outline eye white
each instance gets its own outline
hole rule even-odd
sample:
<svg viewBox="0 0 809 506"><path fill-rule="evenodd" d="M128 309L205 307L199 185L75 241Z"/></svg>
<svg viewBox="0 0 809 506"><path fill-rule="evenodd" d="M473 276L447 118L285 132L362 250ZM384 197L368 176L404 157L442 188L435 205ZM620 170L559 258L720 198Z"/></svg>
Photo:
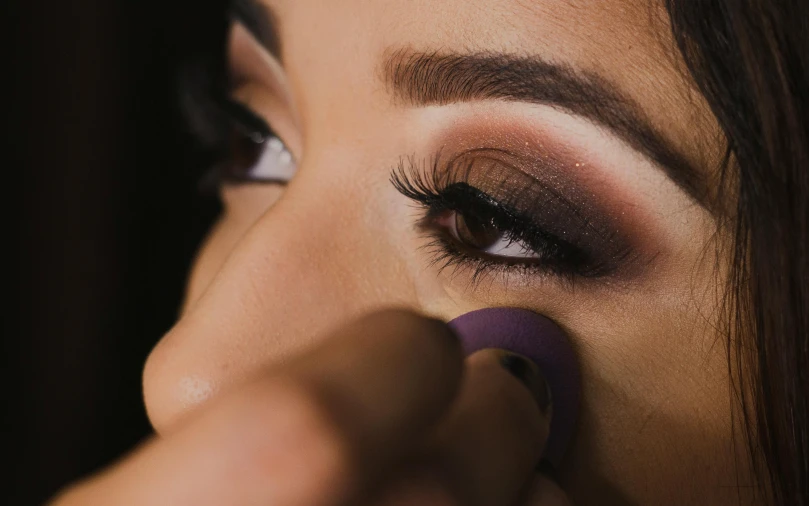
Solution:
<svg viewBox="0 0 809 506"><path fill-rule="evenodd" d="M535 252L523 242L510 239L507 234L502 233L497 241L487 248L480 250L480 251L489 255L507 258L540 258ZM462 242L457 229L457 211L453 211L444 222L453 237L460 242Z"/></svg>
<svg viewBox="0 0 809 506"><path fill-rule="evenodd" d="M538 258L538 255L534 252L522 242L509 239L504 233L496 243L482 251L488 255L512 258Z"/></svg>
<svg viewBox="0 0 809 506"><path fill-rule="evenodd" d="M273 136L266 141L262 154L256 164L250 168L247 174L249 178L259 181L264 180L274 180L287 182L291 180L296 171L297 167L290 152L286 148L282 141L277 137Z"/></svg>

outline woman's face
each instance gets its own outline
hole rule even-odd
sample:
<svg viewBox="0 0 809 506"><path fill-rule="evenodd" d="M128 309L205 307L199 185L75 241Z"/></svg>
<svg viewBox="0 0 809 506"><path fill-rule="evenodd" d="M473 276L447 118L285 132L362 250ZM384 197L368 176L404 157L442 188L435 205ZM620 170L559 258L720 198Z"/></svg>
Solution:
<svg viewBox="0 0 809 506"><path fill-rule="evenodd" d="M709 169L722 153L719 129L687 78L671 35L666 12L657 2L545 0L340 0L263 0L263 9L244 9L252 32L239 25L231 33L230 55L235 97L269 124L291 157L272 139L258 165L241 164L247 177L283 179L285 171L295 170L289 184L225 183L221 189L224 211L195 262L182 318L155 348L146 366L144 383L148 413L157 431L165 434L181 416L229 387L315 343L328 330L361 313L388 306L404 306L448 320L472 310L493 306L520 306L547 315L565 329L579 355L583 377L583 405L579 431L559 476L575 504L735 504L746 489L746 456L735 453L726 350L716 329L723 274L716 261L723 241L716 233Z"/></svg>

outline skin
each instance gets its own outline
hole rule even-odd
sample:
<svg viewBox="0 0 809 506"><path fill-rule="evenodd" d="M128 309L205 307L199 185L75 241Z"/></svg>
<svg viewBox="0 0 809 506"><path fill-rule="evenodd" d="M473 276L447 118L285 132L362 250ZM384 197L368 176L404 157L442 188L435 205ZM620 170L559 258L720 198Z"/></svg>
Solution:
<svg viewBox="0 0 809 506"><path fill-rule="evenodd" d="M544 105L488 100L423 107L396 102L379 75L385 58L398 49L505 52L540 56L598 76L635 101L649 122L710 179L723 147L717 125L686 75L671 37L665 11L654 2L523 0L373 1L264 0L279 18L284 65L283 70L243 31L233 32L230 60L241 80L234 95L270 123L298 162L297 176L287 185L228 185L221 190L225 210L196 259L181 319L152 352L144 372L147 411L160 438L111 470L65 495L66 501L122 492L129 485L149 482L138 459L186 477L171 460L186 446L232 457L231 445L216 450L212 418L223 417L251 438L250 416L283 433L283 424L245 407L262 403L295 413L295 404L312 397L310 390L284 401L311 377L327 383L345 381L347 393L367 400L375 397L357 390L364 380L388 386L395 374L407 376L409 348L389 335L391 321L337 330L360 315L394 306L447 321L468 311L491 306L521 306L549 316L565 330L580 357L583 381L581 427L557 476L572 504L752 504L748 457L734 428L725 345L717 329L724 272L720 266L724 242L712 213L692 199L649 160L612 133L586 119ZM439 270L415 229L414 205L389 185L390 171L404 155L430 156L438 146L463 144L475 134L497 142L517 136L560 144L580 162L576 174L626 227L630 238L645 254L641 269L627 281L567 283L551 275L489 274L472 284L470 269ZM387 502L403 505L423 491L422 464L404 466L414 471L390 471L407 441L431 440L457 424L491 428L490 436L519 461L519 441L548 422L535 412L529 421L511 406L507 421L490 421L498 396L467 385L475 377L504 378L505 390L526 393L508 376L467 360L468 373L460 395L450 386L462 381L446 370L433 380L451 385L429 394L413 385L414 408L397 427L379 428L382 455L368 456L345 428L319 430L321 417L304 418L314 434L338 434L339 447L367 458L359 465L341 460L305 483L303 492L272 478L288 455L267 453L263 477L282 489L271 504L321 504L324 487L347 497L375 481L364 472L375 465L393 475ZM362 335L386 335L386 346L365 342L367 371L328 368L340 353L357 353ZM513 503L515 486L499 475L487 491L474 491L489 504ZM562 504L561 491L537 477L527 504ZM426 447L467 448L466 460L483 461L493 454L470 437ZM455 396L482 406L470 422L447 407ZM466 498L463 489L441 478L428 497ZM209 476L224 503L237 504L238 487ZM182 478L149 488L159 498L161 486L183 490ZM524 476L525 462L506 465L513 476ZM387 352L390 368L371 364ZM425 353L442 354L417 340ZM464 471L465 478L494 471Z"/></svg>
<svg viewBox="0 0 809 506"><path fill-rule="evenodd" d="M316 505L368 504L392 506L402 504L511 504L524 496L532 503L554 506L568 505L557 485L533 471L549 431L549 411L541 411L526 385L542 386L538 370L528 367L523 384L501 366L502 350L481 350L463 361L458 340L442 323L407 312L388 310L355 321L326 338L323 345L284 364L267 370L240 388L220 396L159 439L152 440L114 466L62 493L55 503L61 505L127 504L232 505Z"/></svg>

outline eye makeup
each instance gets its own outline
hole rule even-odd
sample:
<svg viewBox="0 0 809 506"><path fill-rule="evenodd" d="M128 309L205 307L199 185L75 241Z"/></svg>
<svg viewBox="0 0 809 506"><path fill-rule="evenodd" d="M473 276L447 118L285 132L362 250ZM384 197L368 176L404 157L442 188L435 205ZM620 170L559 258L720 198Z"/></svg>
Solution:
<svg viewBox="0 0 809 506"><path fill-rule="evenodd" d="M422 247L431 254L430 263L452 279L471 280L470 288L483 281L530 291L540 279L549 281L621 290L636 286L667 255L664 249L669 232L659 229L660 219L652 214L657 208L647 190L658 183L655 171L644 168L644 161L609 134L569 115L542 106L526 107L521 104L494 103L461 105L427 110L421 115L423 127L417 152L428 153L428 157L404 156L390 174L394 187L417 205L417 230L424 240Z"/></svg>
<svg viewBox="0 0 809 506"><path fill-rule="evenodd" d="M537 165L537 160L509 149L478 147L451 154L442 151L436 154L431 163L421 165L412 158L403 160L390 177L399 192L420 205L424 214L417 227L432 239L428 247L440 269L470 267L473 282L488 273L513 271L530 275L554 275L569 281L580 279L606 279L628 275L637 261L636 250L614 221L598 207L582 188L555 173L552 161L546 161L546 169L535 175L522 168L528 165ZM457 223L466 224L467 236L478 231L478 236L490 241L493 236L502 246L499 251L484 251L459 233L448 234L447 216L453 214Z"/></svg>
<svg viewBox="0 0 809 506"><path fill-rule="evenodd" d="M577 168L590 163L560 143L542 142L542 136L533 136L502 120L498 122L487 119L476 122L458 122L445 132L434 132L433 138L445 141L428 159L404 158L390 177L398 191L419 205L422 212L417 224L419 231L430 239L428 246L434 264L458 274L467 273L473 284L491 274L518 274L528 281L530 276L552 277L567 281L625 281L633 278L648 258L624 216L604 196L599 181L582 176L588 172ZM232 102L227 111L235 126L227 150L232 154L224 166L218 168L219 180L234 183L255 182L286 183L296 171L293 158L283 142L259 116L237 102ZM251 76L264 60L245 60L245 55L268 56L242 26L236 22L231 43L231 74L234 86L259 79L273 85L270 89L281 86L274 73ZM280 109L262 104L261 111ZM270 65L269 70L282 70Z"/></svg>

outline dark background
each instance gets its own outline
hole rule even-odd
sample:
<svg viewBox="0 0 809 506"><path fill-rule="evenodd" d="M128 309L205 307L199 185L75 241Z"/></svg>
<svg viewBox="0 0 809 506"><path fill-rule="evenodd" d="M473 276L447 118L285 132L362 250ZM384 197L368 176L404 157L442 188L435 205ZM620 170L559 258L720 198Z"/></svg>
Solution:
<svg viewBox="0 0 809 506"><path fill-rule="evenodd" d="M141 368L150 349L174 321L189 261L219 205L196 192L197 168L188 163L188 140L178 112L176 71L189 52L205 51L205 40L219 42L217 30L224 15L224 2L129 0L62 1L11 2L8 54L4 80L13 90L5 98L5 156L3 160L6 252L13 254L6 267L4 325L4 461L12 470L9 504L40 504L69 482L112 461L149 434L140 388Z"/></svg>

